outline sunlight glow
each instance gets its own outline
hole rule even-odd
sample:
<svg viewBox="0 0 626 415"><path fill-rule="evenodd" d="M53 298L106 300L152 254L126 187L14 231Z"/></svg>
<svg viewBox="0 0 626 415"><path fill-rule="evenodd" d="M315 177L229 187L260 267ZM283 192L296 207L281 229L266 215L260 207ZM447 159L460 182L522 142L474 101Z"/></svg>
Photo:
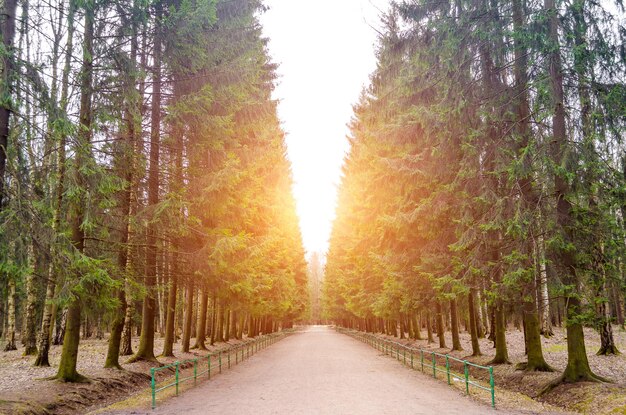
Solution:
<svg viewBox="0 0 626 415"><path fill-rule="evenodd" d="M339 184L343 159L348 149L347 125L352 115L352 108L375 66L374 46L380 13L387 9L388 0L320 0L312 3L299 0L266 0L265 4L271 8L261 18L265 35L270 38L269 51L274 61L279 64L279 78L275 98L280 100L279 114L287 134L288 155L292 165L294 180L294 191L305 248L309 252L326 252L335 210L337 185Z"/></svg>

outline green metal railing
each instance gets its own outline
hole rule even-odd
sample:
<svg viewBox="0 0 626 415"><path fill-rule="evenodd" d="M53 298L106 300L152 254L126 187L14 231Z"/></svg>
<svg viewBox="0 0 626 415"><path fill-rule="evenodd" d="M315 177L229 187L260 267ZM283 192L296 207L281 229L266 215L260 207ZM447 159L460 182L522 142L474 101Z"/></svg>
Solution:
<svg viewBox="0 0 626 415"><path fill-rule="evenodd" d="M232 362L236 365L260 350L265 348L275 343L286 335L286 331L272 334L260 336L252 340L244 342L226 349L211 353L206 356L178 361L164 366L154 367L150 369L151 379L151 403L152 409L156 409L156 394L161 391L174 386L176 395L179 395L179 385L187 381L193 380L195 384L200 376L206 375L210 380L212 372L222 373L223 360L226 358L226 364L227 368L231 368ZM157 385L156 374L166 370L174 370L174 377L172 381L163 385ZM193 374L181 378L181 370L191 367L193 364ZM232 356L234 353L234 363Z"/></svg>
<svg viewBox="0 0 626 415"><path fill-rule="evenodd" d="M436 379L439 372L444 375L449 386L454 378L465 383L465 393L469 395L470 385L489 392L491 396L491 406L495 408L495 387L493 370L493 366L483 366L445 354L435 352L418 348L409 347L400 343L380 338L371 334L358 332L337 327L336 330L359 340L375 348L384 354L392 357L413 369L419 368L423 372L432 370L432 376ZM470 373L471 368L474 368L487 371L489 376L489 382L487 387L475 380L471 380ZM457 368L463 370L463 374L453 371ZM419 357L419 361L415 360Z"/></svg>

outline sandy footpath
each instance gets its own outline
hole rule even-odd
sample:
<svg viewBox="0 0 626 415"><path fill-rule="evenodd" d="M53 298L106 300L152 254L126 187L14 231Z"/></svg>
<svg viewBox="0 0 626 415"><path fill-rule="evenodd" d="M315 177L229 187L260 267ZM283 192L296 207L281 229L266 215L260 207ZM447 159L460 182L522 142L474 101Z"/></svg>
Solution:
<svg viewBox="0 0 626 415"><path fill-rule="evenodd" d="M373 415L392 414L461 414L465 415L502 414L507 412L493 410L464 396L444 383L397 364L366 345L326 327L312 326L305 331L293 335L212 380L160 404L154 414L209 414L232 415L253 414L257 415L274 414L330 414L334 415L345 414Z"/></svg>

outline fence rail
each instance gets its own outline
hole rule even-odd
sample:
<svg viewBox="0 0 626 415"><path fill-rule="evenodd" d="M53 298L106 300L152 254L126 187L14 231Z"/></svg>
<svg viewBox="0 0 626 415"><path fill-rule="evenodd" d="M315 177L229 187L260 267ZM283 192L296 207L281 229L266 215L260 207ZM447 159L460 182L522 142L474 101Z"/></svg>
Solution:
<svg viewBox="0 0 626 415"><path fill-rule="evenodd" d="M206 356L178 361L164 366L154 367L150 369L151 379L151 403L152 409L156 409L156 393L175 386L177 396L179 393L179 385L187 381L192 380L196 383L198 378L206 374L209 380L211 377L212 371L221 373L224 365L228 368L241 362L255 353L275 343L286 335L286 331L267 335L260 336L254 339L238 344L227 349L210 353ZM163 385L157 385L156 374L166 370L174 370L174 380ZM181 370L193 364L193 374L185 377L180 378Z"/></svg>
<svg viewBox="0 0 626 415"><path fill-rule="evenodd" d="M413 369L420 368L425 374L425 369L432 371L433 377L437 379L437 373L444 374L449 385L452 383L451 379L456 379L465 383L465 390L468 395L471 386L490 392L491 398L491 406L495 408L495 384L492 366L483 366L445 354L408 346L389 340L380 338L374 335L336 327L336 330L359 340L375 348L383 353L392 357ZM477 380L471 378L470 371L471 368L487 371L489 376L489 382L488 386L483 385ZM455 366L462 367L463 373L454 372ZM419 361L415 360L419 357Z"/></svg>

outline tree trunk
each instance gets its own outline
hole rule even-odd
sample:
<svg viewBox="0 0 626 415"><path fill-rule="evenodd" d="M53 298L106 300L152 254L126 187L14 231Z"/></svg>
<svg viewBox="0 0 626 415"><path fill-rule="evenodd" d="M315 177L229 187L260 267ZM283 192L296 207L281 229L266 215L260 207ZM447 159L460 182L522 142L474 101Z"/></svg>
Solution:
<svg viewBox="0 0 626 415"><path fill-rule="evenodd" d="M452 338L453 345L452 348L453 351L462 351L463 349L460 342L458 318L457 302L456 299L451 299L450 302L451 326Z"/></svg>
<svg viewBox="0 0 626 415"><path fill-rule="evenodd" d="M576 382L586 380L599 380L597 376L592 373L588 361L584 339L583 326L579 319L581 313L579 295L580 282L577 274L573 249L566 247L573 242L573 232L574 210L568 198L570 191L567 177L568 172L557 171L554 177L554 185L556 201L556 223L563 242L557 253L559 267L561 272L563 283L571 288L564 293L566 308L566 324L568 351L568 362L561 380L567 382ZM558 34L559 22L558 11L555 4L555 0L544 0L544 7L547 15L549 51L548 55L551 90L554 111L552 119L553 137L551 148L554 163L560 166L568 166L568 142L565 115L565 108L563 86L563 77Z"/></svg>
<svg viewBox="0 0 626 415"><path fill-rule="evenodd" d="M482 354L480 348L478 337L475 307L475 300L474 302L476 288L470 288L468 295L468 306L469 320L470 330L472 349L472 356L481 356Z"/></svg>
<svg viewBox="0 0 626 415"><path fill-rule="evenodd" d="M34 273L36 272L34 263L35 263L33 241L30 241L28 248L28 261L30 265L30 269L28 274L26 277L26 289L27 297L25 307L25 329L23 338L24 350L23 355L28 356L37 354L36 311L37 293L35 277Z"/></svg>
<svg viewBox="0 0 626 415"><path fill-rule="evenodd" d="M224 339L227 343L230 339L230 332L231 312L229 307L227 310L226 308L226 312L224 315L224 321L225 325L224 330Z"/></svg>
<svg viewBox="0 0 626 415"><path fill-rule="evenodd" d="M122 336L121 340L120 353L121 356L129 356L133 354L132 345L132 318L134 311L133 302L130 293L130 282L127 277L127 279L125 282L125 298L126 304Z"/></svg>
<svg viewBox="0 0 626 415"><path fill-rule="evenodd" d="M65 331L67 319L67 308L65 308L62 312L58 324L56 324L56 331L53 342L54 345L62 345L65 334Z"/></svg>
<svg viewBox="0 0 626 415"><path fill-rule="evenodd" d="M548 287L548 278L545 255L544 240L542 236L538 236L537 247L538 277L539 309L541 329L540 330L542 335L547 338L552 337L554 333L553 332L552 323L550 317L550 307Z"/></svg>
<svg viewBox="0 0 626 415"><path fill-rule="evenodd" d="M67 309L67 319L62 353L57 374L57 378L69 382L75 382L84 379L76 370L79 342L80 338L81 308L79 300L74 300Z"/></svg>
<svg viewBox="0 0 626 415"><path fill-rule="evenodd" d="M420 322L419 316L417 313L413 315L414 329L415 340L422 340Z"/></svg>
<svg viewBox="0 0 626 415"><path fill-rule="evenodd" d="M201 350L208 350L205 344L206 332L206 316L208 304L208 290L203 287L202 292L197 321L196 339L195 344L192 348L197 348Z"/></svg>
<svg viewBox="0 0 626 415"><path fill-rule="evenodd" d="M508 364L510 363L508 355L508 347L506 341L506 328L503 302L500 300L496 300L496 304L494 308L495 326L493 330L495 334L495 342L496 352L494 358L489 364Z"/></svg>
<svg viewBox="0 0 626 415"><path fill-rule="evenodd" d="M230 331L229 338L237 338L237 325L238 321L237 312L233 310L230 313L231 318L230 319L231 323L230 324Z"/></svg>
<svg viewBox="0 0 626 415"><path fill-rule="evenodd" d="M7 307L8 313L8 326L6 332L6 342L5 346L4 351L9 351L17 349L15 341L16 315L16 308L15 304L16 296L16 285L15 281L12 277L8 282L9 291L8 296L8 303Z"/></svg>
<svg viewBox="0 0 626 415"><path fill-rule="evenodd" d="M482 300L481 292L478 288L475 292L475 302L476 322L476 326L478 338L484 338L486 334L485 331L485 326L483 325Z"/></svg>
<svg viewBox="0 0 626 415"><path fill-rule="evenodd" d="M174 356L173 351L173 345L175 341L175 329L176 307L178 284L178 244L174 243L172 259L172 272L170 278L170 286L168 292L166 315L166 323L164 345L162 356L166 357L170 357Z"/></svg>
<svg viewBox="0 0 626 415"><path fill-rule="evenodd" d="M49 351L56 314L57 306L53 301L57 292L57 279L52 261L48 268L48 277L41 330L39 336L39 343L38 354L34 366L49 366ZM54 122L50 122L50 128L54 131L54 135L59 137L57 161L57 183L55 191L55 199L53 209L53 231L55 235L60 231L66 168L66 148L67 134L61 128L58 132ZM61 84L60 113L54 115L55 121L67 118L67 113L69 90L69 76L71 69L71 63L74 33L74 19L76 7L75 1L70 1L67 17L67 24L68 30L65 48L65 59ZM56 78L56 63L53 67L53 83ZM56 49L61 34L59 29L58 40L55 44L55 58L57 55ZM61 26L62 12L59 12L59 28ZM52 95L56 100L56 91ZM51 251L51 255L55 254Z"/></svg>
<svg viewBox="0 0 626 415"><path fill-rule="evenodd" d="M540 332L540 325L535 303L531 301L526 301L524 304L524 316L525 334L527 350L528 360L527 362L519 365L518 368L528 371L552 372L553 370L546 362L543 355Z"/></svg>
<svg viewBox="0 0 626 415"><path fill-rule="evenodd" d="M612 320L609 308L609 301L604 299L607 295L606 282L606 277L603 265L603 263L597 264L597 268L602 268L596 271L602 274L600 275L601 280L596 297L601 299L603 299L597 302L597 314L599 318L599 325L598 330L600 334L601 342L601 346L596 355L612 355L620 354L615 343L611 324Z"/></svg>
<svg viewBox="0 0 626 415"><path fill-rule="evenodd" d="M192 325L193 314L194 296L194 284L193 279L189 280L187 288L185 310L184 323L182 345L182 352L189 352L190 348L190 341Z"/></svg>
<svg viewBox="0 0 626 415"><path fill-rule="evenodd" d="M6 166L7 151L9 132L9 120L12 109L12 82L14 67L14 42L16 18L17 0L4 0L3 23L0 28L2 35L4 50L2 57L2 66L0 88L0 96L2 104L0 107L0 210L2 212L4 192L4 181Z"/></svg>
<svg viewBox="0 0 626 415"><path fill-rule="evenodd" d="M92 96L93 62L94 50L93 46L94 30L94 4L88 2L84 4L85 11L84 22L83 59L81 71L81 76L79 122L80 127L77 136L75 176L76 185L84 189L87 185L82 170L86 160L91 156L92 106ZM83 380L76 370L79 343L80 339L81 309L81 298L76 294L69 304L67 312L67 319L60 364L56 377L61 380L72 382ZM73 206L72 243L79 255L83 255L85 234L82 227L85 207L82 196Z"/></svg>
<svg viewBox="0 0 626 415"><path fill-rule="evenodd" d="M426 318L427 336L427 340L428 344L433 343L434 343L432 328L431 316L430 311L426 311Z"/></svg>
<svg viewBox="0 0 626 415"><path fill-rule="evenodd" d="M153 55L153 65L151 119L149 166L148 183L148 206L154 209L159 200L159 168L161 113L161 63L162 39L161 26L162 4L158 0L155 4L155 29ZM157 238L157 225L153 219L149 221L147 227L146 272L144 283L146 290L146 295L143 300L141 333L137 352L129 361L143 360L156 361L154 350L156 294Z"/></svg>
<svg viewBox="0 0 626 415"><path fill-rule="evenodd" d="M444 334L444 328L443 315L441 303L438 300L436 303L436 326L437 334L439 341L439 348L447 348Z"/></svg>

